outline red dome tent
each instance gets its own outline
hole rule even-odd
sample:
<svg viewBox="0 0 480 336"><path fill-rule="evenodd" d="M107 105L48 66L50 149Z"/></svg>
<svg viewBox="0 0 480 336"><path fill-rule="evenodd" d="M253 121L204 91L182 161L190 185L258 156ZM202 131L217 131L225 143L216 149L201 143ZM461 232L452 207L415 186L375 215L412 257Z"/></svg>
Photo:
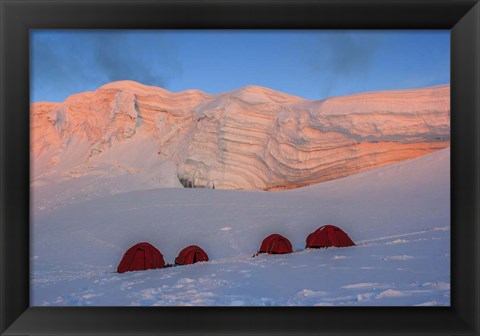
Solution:
<svg viewBox="0 0 480 336"><path fill-rule="evenodd" d="M260 249L258 253L280 254L291 253L292 251L292 245L288 239L278 234L271 234L263 240Z"/></svg>
<svg viewBox="0 0 480 336"><path fill-rule="evenodd" d="M159 250L150 244L146 242L142 242L133 246L126 251L122 259L117 268L117 272L122 273L130 271L135 271L152 269L163 268L165 267L165 263L162 255Z"/></svg>
<svg viewBox="0 0 480 336"><path fill-rule="evenodd" d="M308 236L306 240L306 248L346 247L351 246L355 246L354 242L350 238L343 230L335 226L331 225L326 225L319 228Z"/></svg>
<svg viewBox="0 0 480 336"><path fill-rule="evenodd" d="M191 245L183 249L175 260L175 264L180 265L182 265L193 264L197 262L208 261L208 256L203 249L195 245Z"/></svg>

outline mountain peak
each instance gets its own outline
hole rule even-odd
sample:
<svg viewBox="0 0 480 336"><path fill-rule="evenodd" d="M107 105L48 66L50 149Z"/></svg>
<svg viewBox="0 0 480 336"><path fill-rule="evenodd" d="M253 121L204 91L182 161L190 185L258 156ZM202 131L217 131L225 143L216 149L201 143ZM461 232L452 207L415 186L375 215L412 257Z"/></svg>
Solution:
<svg viewBox="0 0 480 336"><path fill-rule="evenodd" d="M166 93L171 92L161 87L151 86L144 84L131 80L119 80L121 81L116 81L105 84L101 86L98 90L108 90L110 89L130 92L139 91L154 91Z"/></svg>
<svg viewBox="0 0 480 336"><path fill-rule="evenodd" d="M234 97L243 100L247 102L256 103L292 103L297 102L304 101L304 99L297 96L292 95L282 92L271 89L266 87L254 85L249 85L234 90L219 94L219 96Z"/></svg>

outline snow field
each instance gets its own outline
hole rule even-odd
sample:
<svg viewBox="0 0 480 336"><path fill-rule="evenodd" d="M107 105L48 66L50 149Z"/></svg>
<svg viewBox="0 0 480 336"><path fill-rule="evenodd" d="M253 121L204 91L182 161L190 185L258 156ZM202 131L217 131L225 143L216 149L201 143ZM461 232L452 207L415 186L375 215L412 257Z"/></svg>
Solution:
<svg viewBox="0 0 480 336"><path fill-rule="evenodd" d="M249 192L201 189L155 189L121 192L111 195L83 189L86 183L95 183L91 176L81 176L64 184L61 192L75 194L74 198L60 198L58 202L51 201L55 185L38 186L34 194L32 226L32 268L31 289L32 305L94 305L98 306L129 305L313 306L372 305L400 306L409 305L450 305L450 219L449 148L419 158L309 187L279 192ZM140 241L148 241L159 249L167 262L172 262L180 250L190 244L200 245L207 253L212 261L188 266L121 274L115 273L116 267L127 248ZM313 250L304 250L306 235L325 223L340 226L357 243L356 247ZM277 232L288 238L297 252L286 255L261 255L251 259L265 236ZM129 182L131 172L114 178L120 190L122 179Z"/></svg>

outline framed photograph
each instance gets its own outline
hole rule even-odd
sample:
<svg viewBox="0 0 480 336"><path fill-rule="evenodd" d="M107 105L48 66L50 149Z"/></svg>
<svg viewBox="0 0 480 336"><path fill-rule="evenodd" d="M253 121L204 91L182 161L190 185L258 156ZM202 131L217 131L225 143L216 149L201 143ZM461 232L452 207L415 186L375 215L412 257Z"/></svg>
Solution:
<svg viewBox="0 0 480 336"><path fill-rule="evenodd" d="M479 334L478 240L479 142L480 6L477 1L376 2L209 2L120 1L1 1L1 240L1 335L36 334L450 334Z"/></svg>

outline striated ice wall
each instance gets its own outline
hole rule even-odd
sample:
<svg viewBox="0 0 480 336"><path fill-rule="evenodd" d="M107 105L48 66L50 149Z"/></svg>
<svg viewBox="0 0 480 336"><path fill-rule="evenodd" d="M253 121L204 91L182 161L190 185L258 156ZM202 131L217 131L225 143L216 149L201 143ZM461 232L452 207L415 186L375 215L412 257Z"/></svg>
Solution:
<svg viewBox="0 0 480 336"><path fill-rule="evenodd" d="M312 101L261 87L251 86L213 96L197 90L174 93L160 88L147 86L131 81L121 81L108 84L95 91L73 95L61 103L40 102L31 104L31 152L33 164L32 178L56 169L58 173L81 169L92 160L100 160L116 145L116 161L126 160L132 150L127 144L135 139L135 148L153 148L135 159L137 166L142 167L142 161L173 162L179 180L184 186L225 189L276 190L295 188L351 175L366 170L423 155L448 146L450 139L450 89L448 85L419 89L365 93L316 101Z"/></svg>

